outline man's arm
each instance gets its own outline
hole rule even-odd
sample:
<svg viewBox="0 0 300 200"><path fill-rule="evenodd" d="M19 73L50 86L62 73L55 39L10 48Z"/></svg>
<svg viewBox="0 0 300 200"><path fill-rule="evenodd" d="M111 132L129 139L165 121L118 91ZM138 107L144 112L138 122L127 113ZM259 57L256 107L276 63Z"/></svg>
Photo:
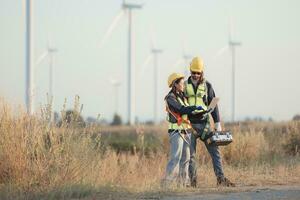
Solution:
<svg viewBox="0 0 300 200"><path fill-rule="evenodd" d="M208 90L207 94L208 96L207 98L208 102L208 106L210 104L212 100L215 96L215 93L213 88L211 84L212 83L207 82L207 90ZM216 126L218 126L217 124L221 125L219 124L220 122L220 117L219 112L218 105L217 105L211 114L213 119ZM219 129L218 127L215 128Z"/></svg>

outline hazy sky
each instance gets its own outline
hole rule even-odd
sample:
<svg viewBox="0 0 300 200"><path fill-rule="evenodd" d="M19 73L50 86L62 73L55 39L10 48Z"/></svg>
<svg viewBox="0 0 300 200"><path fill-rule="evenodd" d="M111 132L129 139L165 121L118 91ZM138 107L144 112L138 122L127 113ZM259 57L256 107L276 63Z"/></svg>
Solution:
<svg viewBox="0 0 300 200"><path fill-rule="evenodd" d="M236 49L236 115L239 120L248 117L261 116L266 118L271 117L276 120L287 120L292 118L295 114L300 113L300 91L299 87L300 61L300 1L296 0L182 0L144 0L144 8L135 12L134 17L137 82L136 86L137 102L136 107L138 119L149 120L153 115L153 64L152 60L142 74L141 69L143 63L150 53L150 39L152 30L157 46L164 50L159 59L159 88L160 118L164 120L165 114L163 98L168 90L166 80L171 72L183 72L186 65L174 66L177 60L182 57L183 41L189 54L202 56L206 65L205 74L208 80L212 83L217 95L221 98L220 107L222 119L229 120L231 115L231 55L228 50L216 57L217 52L228 43L228 18L232 17L234 35L235 39L242 42L242 46ZM115 95L114 90L109 81L113 77L121 80L122 84L119 89L119 100L118 109L123 118L127 121L127 18L123 17L103 47L99 47L100 42L110 24L121 8L121 0L34 0L34 17L35 52L36 60L45 50L48 38L59 51L55 56L55 109L60 110L66 97L70 108L77 93L84 105L83 116L95 116L99 114L110 121L116 108L114 103ZM21 0L0 0L0 95L14 105L24 104L25 86L24 6ZM36 108L45 103L48 86L48 72L49 60L45 59L36 69Z"/></svg>

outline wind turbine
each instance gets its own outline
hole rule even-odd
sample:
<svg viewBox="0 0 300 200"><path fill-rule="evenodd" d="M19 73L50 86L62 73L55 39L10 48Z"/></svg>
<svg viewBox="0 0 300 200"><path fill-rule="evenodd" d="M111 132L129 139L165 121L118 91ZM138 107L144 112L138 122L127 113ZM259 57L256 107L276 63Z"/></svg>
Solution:
<svg viewBox="0 0 300 200"><path fill-rule="evenodd" d="M232 71L232 116L231 121L234 122L235 120L235 101L236 97L235 97L236 79L236 69L235 58L236 60L235 51L236 47L240 46L243 44L233 39L233 25L231 17L229 20L229 30L228 45L227 45L220 49L214 57L213 59L215 59L229 49L231 53Z"/></svg>
<svg viewBox="0 0 300 200"><path fill-rule="evenodd" d="M113 30L116 26L118 22L124 14L124 12L126 12L128 16L128 78L127 76L128 82L128 123L131 125L135 123L135 88L134 90L135 84L135 75L134 56L134 52L133 37L134 37L132 29L133 29L133 10L141 9L143 5L139 4L127 3L124 0L122 5L122 9L114 19L112 24L111 24L104 37L101 43L101 47L107 39L111 34Z"/></svg>
<svg viewBox="0 0 300 200"><path fill-rule="evenodd" d="M129 124L135 124L135 87L134 89L135 83L135 70L134 62L133 35L132 27L133 25L132 20L133 22L132 11L135 9L141 9L143 5L135 4L129 4L124 1L123 4L123 9L127 11L128 15L128 116Z"/></svg>
<svg viewBox="0 0 300 200"><path fill-rule="evenodd" d="M147 67L150 61L153 59L154 68L153 69L153 78L154 98L153 117L153 121L156 125L158 122L158 65L159 67L158 58L159 54L160 54L164 51L161 49L157 48L156 42L153 31L150 32L152 32L151 37L151 52L145 60L143 64L139 73L139 77L142 77L142 75Z"/></svg>
<svg viewBox="0 0 300 200"><path fill-rule="evenodd" d="M151 51L154 61L154 68L153 72L154 80L154 106L153 110L154 116L154 123L157 124L158 122L158 55L162 53L164 51L161 49L157 48L157 46L154 38L154 34L152 33L151 41L152 47Z"/></svg>
<svg viewBox="0 0 300 200"><path fill-rule="evenodd" d="M25 5L25 16L26 20L25 21L26 25L25 26L25 54L26 54L25 59L25 63L26 79L25 77L26 82L25 95L25 99L27 111L28 114L31 115L34 113L34 63L33 59L34 61L33 34L33 0L26 0Z"/></svg>
<svg viewBox="0 0 300 200"><path fill-rule="evenodd" d="M188 54L187 51L186 42L187 41L183 40L182 51L183 52L182 57L177 60L174 65L174 67L177 67L182 64L184 65L184 71L183 71L185 76L188 77L189 75L189 70L187 66L188 66L192 58L192 55Z"/></svg>
<svg viewBox="0 0 300 200"><path fill-rule="evenodd" d="M162 49L154 48L152 48L152 52L154 60L154 123L157 124L158 122L158 55L163 52Z"/></svg>
<svg viewBox="0 0 300 200"><path fill-rule="evenodd" d="M233 39L232 38L232 31L230 27L229 33L229 37L228 44L230 48L231 52L232 60L232 122L236 121L235 120L235 88L236 75L235 72L235 49L237 46L241 46L241 42L236 41Z"/></svg>
<svg viewBox="0 0 300 200"><path fill-rule="evenodd" d="M54 54L58 52L58 49L51 47L49 41L48 42L47 48L46 50L39 58L36 63L36 67L37 66L48 56L49 56L49 85L48 94L51 96L49 97L53 97L53 88L54 78L53 74L54 62Z"/></svg>
<svg viewBox="0 0 300 200"><path fill-rule="evenodd" d="M53 71L54 65L54 54L57 53L58 50L57 49L50 46L50 43L48 39L47 49L40 57L37 61L36 64L37 67L48 55L49 57L49 85L48 94L50 98L50 103L52 104L52 108L53 108L54 102L54 94L53 90L54 86L54 75ZM53 117L52 113L51 116L51 122L53 118Z"/></svg>

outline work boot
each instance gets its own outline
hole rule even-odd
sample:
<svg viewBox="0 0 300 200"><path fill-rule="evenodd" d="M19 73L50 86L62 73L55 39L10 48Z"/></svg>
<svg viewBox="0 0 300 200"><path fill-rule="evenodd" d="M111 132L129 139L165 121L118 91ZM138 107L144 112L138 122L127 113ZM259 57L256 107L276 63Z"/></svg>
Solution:
<svg viewBox="0 0 300 200"><path fill-rule="evenodd" d="M194 178L192 179L191 180L191 185L190 186L194 188L198 187L197 186L197 180L198 179Z"/></svg>
<svg viewBox="0 0 300 200"><path fill-rule="evenodd" d="M171 189L172 188L176 188L176 182L175 182L172 180L164 178L164 179L161 180L160 187L165 190Z"/></svg>
<svg viewBox="0 0 300 200"><path fill-rule="evenodd" d="M187 188L191 187L191 185L190 181L185 181L187 182L181 182L181 183L177 185L177 187L182 188Z"/></svg>
<svg viewBox="0 0 300 200"><path fill-rule="evenodd" d="M233 187L237 186L236 185L228 179L225 177L218 177L217 180L217 186Z"/></svg>

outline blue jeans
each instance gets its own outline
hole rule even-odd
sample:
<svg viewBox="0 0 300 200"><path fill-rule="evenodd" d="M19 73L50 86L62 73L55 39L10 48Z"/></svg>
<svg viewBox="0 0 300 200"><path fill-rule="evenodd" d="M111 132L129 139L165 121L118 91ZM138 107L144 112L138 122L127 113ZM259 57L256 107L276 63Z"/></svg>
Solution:
<svg viewBox="0 0 300 200"><path fill-rule="evenodd" d="M165 181L168 182L173 182L179 179L180 183L184 185L189 184L190 181L189 176L189 171L190 151L190 147L189 149L190 141L190 134L180 134L178 130L176 130L172 132L169 132L170 150L170 158L166 168L166 172Z"/></svg>
<svg viewBox="0 0 300 200"><path fill-rule="evenodd" d="M196 150L197 138L199 138L203 131L206 124L207 123L203 123L199 124L192 124L193 129L198 133L197 136L195 134L191 134L190 153L191 154L189 168L189 175L192 182L196 182L197 180L197 171L196 154ZM224 177L224 175L222 167L221 158L218 146L215 143L209 144L205 141L204 141L206 148L210 155L212 159L212 162L214 170L216 177Z"/></svg>

